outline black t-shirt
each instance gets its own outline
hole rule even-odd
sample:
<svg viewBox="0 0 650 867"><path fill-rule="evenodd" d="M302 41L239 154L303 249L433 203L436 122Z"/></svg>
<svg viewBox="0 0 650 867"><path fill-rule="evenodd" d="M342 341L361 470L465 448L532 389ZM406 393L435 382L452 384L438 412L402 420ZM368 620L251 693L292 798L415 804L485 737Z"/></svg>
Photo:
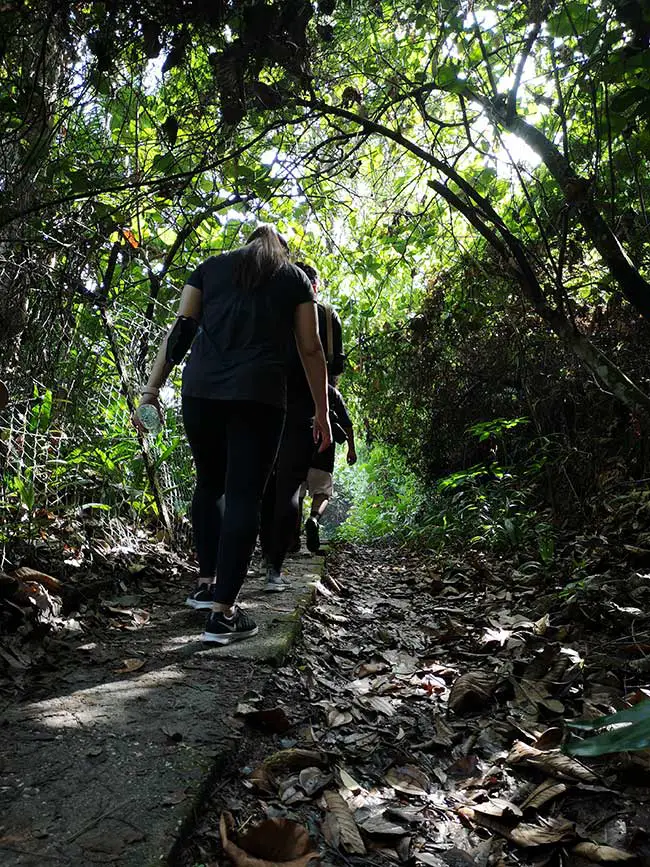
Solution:
<svg viewBox="0 0 650 867"><path fill-rule="evenodd" d="M243 290L235 285L233 268L240 251L234 251L207 259L189 277L186 282L202 291L202 317L183 375L182 395L225 400L249 400L284 407L286 403L286 361L288 346L295 343L293 334L295 310L299 303L314 301L314 293L309 280L304 273L288 262L254 290Z"/></svg>

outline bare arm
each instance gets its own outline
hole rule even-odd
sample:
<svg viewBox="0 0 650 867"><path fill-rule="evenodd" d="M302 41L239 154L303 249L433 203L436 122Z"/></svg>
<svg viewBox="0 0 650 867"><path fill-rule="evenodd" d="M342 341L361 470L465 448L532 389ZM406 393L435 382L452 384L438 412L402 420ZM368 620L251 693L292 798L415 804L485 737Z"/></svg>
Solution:
<svg viewBox="0 0 650 867"><path fill-rule="evenodd" d="M298 351L303 365L315 405L315 435L320 433L321 443L320 450L327 448L331 443L331 429L329 419L329 407L327 389L327 372L324 354L318 332L316 306L312 301L299 304L296 308L294 323L294 329Z"/></svg>
<svg viewBox="0 0 650 867"><path fill-rule="evenodd" d="M344 427L345 435L346 433L348 447L347 462L350 466L357 462L357 457L355 444L354 431L352 426L348 427Z"/></svg>

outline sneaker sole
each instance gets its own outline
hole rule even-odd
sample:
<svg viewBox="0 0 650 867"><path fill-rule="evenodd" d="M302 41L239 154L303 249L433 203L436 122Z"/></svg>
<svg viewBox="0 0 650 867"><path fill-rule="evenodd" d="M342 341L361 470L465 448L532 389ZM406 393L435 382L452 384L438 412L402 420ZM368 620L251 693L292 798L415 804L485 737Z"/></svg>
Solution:
<svg viewBox="0 0 650 867"><path fill-rule="evenodd" d="M270 592L268 593L274 592L278 593L279 592L284 592L287 588L287 584L274 584L268 583L270 584L265 584L264 588L264 592Z"/></svg>
<svg viewBox="0 0 650 867"><path fill-rule="evenodd" d="M211 601L206 601L204 602L198 601L190 597L185 600L185 606L196 610L203 609L212 608L213 602Z"/></svg>
<svg viewBox="0 0 650 867"><path fill-rule="evenodd" d="M230 633L219 633L219 634L204 632L201 637L201 641L207 643L216 643L221 645L225 645L254 636L258 633L259 629L257 626L252 630L244 632Z"/></svg>
<svg viewBox="0 0 650 867"><path fill-rule="evenodd" d="M319 529L317 525L314 525L308 522L305 529L306 543L308 550L312 553L316 553L320 547L320 542Z"/></svg>

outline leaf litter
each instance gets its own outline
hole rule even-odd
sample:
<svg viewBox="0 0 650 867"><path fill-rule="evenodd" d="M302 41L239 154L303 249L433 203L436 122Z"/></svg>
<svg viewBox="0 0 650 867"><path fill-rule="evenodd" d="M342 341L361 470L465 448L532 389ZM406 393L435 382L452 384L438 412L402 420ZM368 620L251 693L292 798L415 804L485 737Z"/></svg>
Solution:
<svg viewBox="0 0 650 867"><path fill-rule="evenodd" d="M519 569L519 562L484 555L478 567L471 557L442 560L431 554L348 545L330 558L324 594L317 591L315 604L303 615L301 637L285 665L275 673L263 706L287 709L291 746L278 750L280 735L245 740L240 749L258 756L249 769L233 771L228 798L216 791L214 811L236 797L235 821L241 826L275 816L300 823L325 865L407 864L458 865L527 865L625 862L650 865L650 763L644 756L621 753L584 761L563 751L567 719L605 718L645 686L615 649L650 640L650 635L630 634L622 641L620 611L600 604L596 628L559 594L551 575ZM208 843L216 818L208 811L186 851L221 859L224 853ZM641 604L641 587L650 595L650 583L634 584L635 602Z"/></svg>

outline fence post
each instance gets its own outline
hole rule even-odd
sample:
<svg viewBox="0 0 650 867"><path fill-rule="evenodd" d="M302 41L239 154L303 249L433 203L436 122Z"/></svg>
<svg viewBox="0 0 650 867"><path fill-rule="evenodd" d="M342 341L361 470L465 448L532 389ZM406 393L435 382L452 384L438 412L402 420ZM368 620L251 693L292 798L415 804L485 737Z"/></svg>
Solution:
<svg viewBox="0 0 650 867"><path fill-rule="evenodd" d="M175 542L175 530L167 509L154 460L149 443L145 435L137 431L145 468L155 501L157 505L162 522L172 544ZM100 306L99 311L114 359L116 368L119 376L129 411L132 415L136 408L130 382L126 374L114 328L111 320L105 308Z"/></svg>

